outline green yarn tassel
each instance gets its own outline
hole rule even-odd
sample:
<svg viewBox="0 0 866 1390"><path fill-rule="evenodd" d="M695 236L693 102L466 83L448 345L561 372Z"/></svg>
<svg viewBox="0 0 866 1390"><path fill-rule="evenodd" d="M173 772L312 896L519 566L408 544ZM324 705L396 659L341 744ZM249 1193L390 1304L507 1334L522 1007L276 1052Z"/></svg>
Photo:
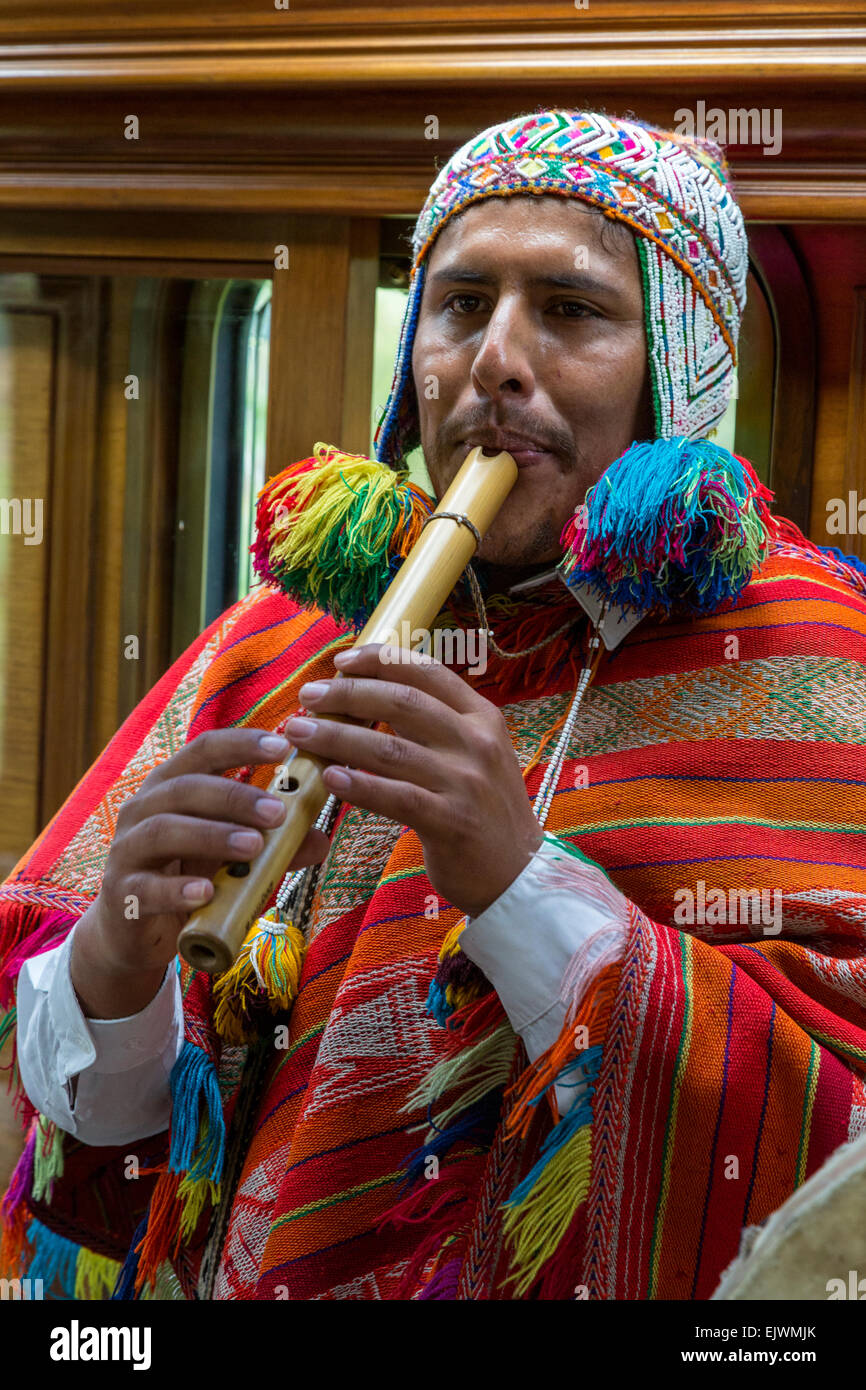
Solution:
<svg viewBox="0 0 866 1390"><path fill-rule="evenodd" d="M108 1300L115 1285L121 1266L120 1262L85 1248L81 1247L76 1264L74 1295L75 1300Z"/></svg>
<svg viewBox="0 0 866 1390"><path fill-rule="evenodd" d="M345 454L326 444L317 443L314 456L289 467L268 483L259 495L256 516L257 538L252 546L254 569L261 579L283 590L302 605L318 607L359 632L374 610L394 574L419 535L424 518L435 509L435 502L408 480L408 471L397 471L362 456Z"/></svg>

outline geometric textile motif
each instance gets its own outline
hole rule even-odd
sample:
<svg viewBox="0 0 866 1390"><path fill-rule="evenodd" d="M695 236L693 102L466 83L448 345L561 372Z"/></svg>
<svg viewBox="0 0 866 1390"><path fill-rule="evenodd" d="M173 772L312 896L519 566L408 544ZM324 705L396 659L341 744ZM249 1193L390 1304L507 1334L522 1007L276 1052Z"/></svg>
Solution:
<svg viewBox="0 0 866 1390"><path fill-rule="evenodd" d="M424 1012L432 967L429 955L362 972L344 982L320 1044L310 1084L310 1098L304 1110L308 1117L337 1103L342 1104L394 1087L395 1064L399 1065L402 1085L421 1080L438 1058L442 1035L438 1024Z"/></svg>
<svg viewBox="0 0 866 1390"><path fill-rule="evenodd" d="M583 757L663 744L672 738L678 741L721 739L745 740L762 739L796 742L843 742L866 745L866 669L862 664L829 657L782 656L743 661L594 687L581 712L580 744Z"/></svg>
<svg viewBox="0 0 866 1390"><path fill-rule="evenodd" d="M383 873L394 845L403 829L389 819L362 808L348 806L333 834L330 850L316 889L311 909L308 938L310 942L327 926L370 898Z"/></svg>

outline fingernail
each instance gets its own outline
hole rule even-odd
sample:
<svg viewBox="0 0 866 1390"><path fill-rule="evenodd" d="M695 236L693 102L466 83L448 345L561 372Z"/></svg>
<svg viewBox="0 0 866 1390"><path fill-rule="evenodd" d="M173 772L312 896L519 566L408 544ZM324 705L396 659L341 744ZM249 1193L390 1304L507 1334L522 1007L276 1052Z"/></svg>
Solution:
<svg viewBox="0 0 866 1390"><path fill-rule="evenodd" d="M287 723L287 733L293 738L305 738L313 734L317 727L316 721L300 717L294 717Z"/></svg>
<svg viewBox="0 0 866 1390"><path fill-rule="evenodd" d="M267 755L278 757L288 750L289 744L288 740L283 736L272 734L262 736L259 740L259 746Z"/></svg>
<svg viewBox="0 0 866 1390"><path fill-rule="evenodd" d="M258 800L255 804L255 810L260 819L269 825L274 825L281 822L285 815L285 805L280 799L273 797L266 797Z"/></svg>
<svg viewBox="0 0 866 1390"><path fill-rule="evenodd" d="M316 682L303 685L299 691L299 695L304 703L313 700L317 700L326 694L330 687L330 682Z"/></svg>
<svg viewBox="0 0 866 1390"><path fill-rule="evenodd" d="M261 842L261 837L257 832L249 831L235 832L229 836L228 843L232 848L245 852L252 852L259 849Z"/></svg>
<svg viewBox="0 0 866 1390"><path fill-rule="evenodd" d="M350 663L355 660L358 654L358 649L353 648L337 653L334 658L334 664L337 666L342 666Z"/></svg>
<svg viewBox="0 0 866 1390"><path fill-rule="evenodd" d="M343 791L347 789L351 786L351 777L344 771L340 769L331 767L325 770L323 776L327 785L338 791Z"/></svg>
<svg viewBox="0 0 866 1390"><path fill-rule="evenodd" d="M211 886L207 880L197 880L185 884L182 889L182 895L187 899L191 901L204 901L208 895L208 891Z"/></svg>

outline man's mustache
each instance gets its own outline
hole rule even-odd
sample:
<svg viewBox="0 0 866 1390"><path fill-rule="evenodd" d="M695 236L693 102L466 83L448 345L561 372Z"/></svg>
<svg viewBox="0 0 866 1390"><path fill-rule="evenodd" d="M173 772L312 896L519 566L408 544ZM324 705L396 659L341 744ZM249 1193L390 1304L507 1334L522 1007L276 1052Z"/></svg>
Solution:
<svg viewBox="0 0 866 1390"><path fill-rule="evenodd" d="M492 419L487 415L479 414L467 417L456 424L449 424L443 428L440 437L446 449L452 449L468 435L488 430L507 431L537 442L538 446L557 455L571 470L577 466L579 459L572 436L566 431L539 420L534 420L530 417Z"/></svg>

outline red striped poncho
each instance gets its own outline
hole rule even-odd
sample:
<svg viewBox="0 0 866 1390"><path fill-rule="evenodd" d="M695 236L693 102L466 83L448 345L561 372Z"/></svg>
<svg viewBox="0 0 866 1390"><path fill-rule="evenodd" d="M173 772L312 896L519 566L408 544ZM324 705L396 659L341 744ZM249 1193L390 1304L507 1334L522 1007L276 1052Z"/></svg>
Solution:
<svg viewBox="0 0 866 1390"><path fill-rule="evenodd" d="M435 916L417 835L360 809L343 806L314 898L301 986L278 1047L268 1018L263 1065L251 1070L259 1049L225 1045L214 1028L209 979L185 968L186 1070L176 1103L201 1119L194 1143L171 1134L142 1142L143 1177L125 1182L121 1151L83 1146L23 1107L29 1143L3 1204L3 1273L50 1272L59 1297L141 1292L221 1298L708 1298L739 1245L741 1228L760 1223L842 1143L866 1128L866 759L866 586L852 568L818 552L788 529L737 601L707 618L642 622L602 664L582 707L546 828L601 866L630 902L624 951L574 997L565 1035L533 1068L482 977L444 1028L425 1010L444 940L461 915L441 899ZM119 806L160 760L206 729L240 723L272 728L297 709L300 684L332 673L332 654L355 639L330 618L261 587L231 608L194 643L135 710L0 890L0 939L9 1028L14 1025L14 980L24 958L57 943L97 893ZM579 667L586 625L575 606L575 628L534 657L506 663L494 657L474 687L502 708L521 764L533 798L552 743L544 737L565 716ZM719 900L719 888L778 892L784 929L774 936L711 920L684 922L684 904ZM579 1022L587 1026L594 1092L585 1113L560 1120L548 1098ZM539 595L490 611L500 646L517 648L562 624L566 590L546 607ZM419 1172L427 1111L417 1094L433 1074L444 1076L448 1125L438 1138L438 1176Z"/></svg>

